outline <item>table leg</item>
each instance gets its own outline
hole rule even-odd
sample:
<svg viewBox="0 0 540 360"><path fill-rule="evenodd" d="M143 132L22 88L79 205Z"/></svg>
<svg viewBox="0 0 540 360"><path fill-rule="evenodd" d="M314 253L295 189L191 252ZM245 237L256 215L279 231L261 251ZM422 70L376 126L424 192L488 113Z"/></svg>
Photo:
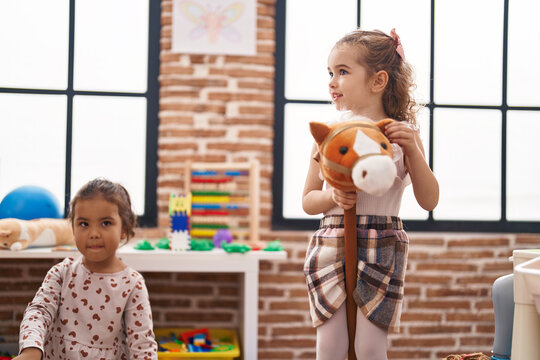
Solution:
<svg viewBox="0 0 540 360"><path fill-rule="evenodd" d="M241 288L243 289L242 299L243 303L242 309L240 330L241 332L242 352L242 358L246 360L257 360L258 356L258 284L258 271L245 271L242 281L243 283Z"/></svg>

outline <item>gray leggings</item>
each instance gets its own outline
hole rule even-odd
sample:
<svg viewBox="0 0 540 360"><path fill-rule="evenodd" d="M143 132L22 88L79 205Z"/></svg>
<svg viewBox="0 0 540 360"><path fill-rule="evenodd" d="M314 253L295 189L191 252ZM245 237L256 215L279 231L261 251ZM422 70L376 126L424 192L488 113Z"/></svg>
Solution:
<svg viewBox="0 0 540 360"><path fill-rule="evenodd" d="M498 278L494 282L492 290L493 296L493 301L495 317L495 332L493 350L493 355L500 359L510 359L512 342L512 338L514 311L514 290L513 292L514 277L512 273Z"/></svg>

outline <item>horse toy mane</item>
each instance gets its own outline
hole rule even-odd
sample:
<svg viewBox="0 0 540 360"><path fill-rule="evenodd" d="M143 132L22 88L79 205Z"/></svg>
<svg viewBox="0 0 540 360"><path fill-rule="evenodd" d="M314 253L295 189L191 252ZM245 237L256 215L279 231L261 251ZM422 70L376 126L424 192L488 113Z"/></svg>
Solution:
<svg viewBox="0 0 540 360"><path fill-rule="evenodd" d="M310 130L318 146L318 152L314 158L319 162L323 178L333 187L345 191L351 191L360 190L372 195L379 196L388 191L393 184L397 173L393 158L392 148L383 131L385 126L393 121L392 119L385 119L375 123L365 120L353 120L329 125L322 123L310 122Z"/></svg>

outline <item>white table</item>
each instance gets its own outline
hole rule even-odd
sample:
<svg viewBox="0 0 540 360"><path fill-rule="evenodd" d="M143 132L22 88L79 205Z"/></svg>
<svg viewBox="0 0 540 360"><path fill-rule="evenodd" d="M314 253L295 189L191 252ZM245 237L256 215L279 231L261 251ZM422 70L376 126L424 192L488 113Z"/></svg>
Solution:
<svg viewBox="0 0 540 360"><path fill-rule="evenodd" d="M117 253L124 262L138 271L145 272L205 272L228 273L243 273L241 298L242 304L240 332L243 359L256 360L258 355L258 277L260 260L284 260L287 256L285 251L270 252L266 251L251 251L243 254L237 253L227 253L221 249L215 249L211 251L199 251L175 252L159 249L147 251L133 249L133 241L120 248ZM38 249L28 249L21 251L0 250L0 259L7 258L34 259L76 257L80 254L76 251L52 251L46 247Z"/></svg>

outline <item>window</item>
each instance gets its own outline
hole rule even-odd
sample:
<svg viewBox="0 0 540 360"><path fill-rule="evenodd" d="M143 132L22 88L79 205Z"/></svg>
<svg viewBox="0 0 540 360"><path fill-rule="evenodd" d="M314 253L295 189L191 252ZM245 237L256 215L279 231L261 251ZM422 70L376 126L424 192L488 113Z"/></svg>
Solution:
<svg viewBox="0 0 540 360"><path fill-rule="evenodd" d="M157 222L156 189L157 167L158 88L160 19L160 2L147 0L61 0L47 1L33 0L22 2L12 0L0 2L0 45L2 52L0 59L0 199L18 186L29 185L44 187L53 193L66 211L70 198L87 181L96 177L103 177L122 183L129 191L141 226L155 226Z"/></svg>
<svg viewBox="0 0 540 360"><path fill-rule="evenodd" d="M536 184L540 174L540 162L535 161L535 135L540 129L540 99L535 88L540 79L540 69L536 65L540 59L540 50L529 41L540 36L540 29L533 27L540 5L526 0L500 0L458 1L415 0L411 2L366 0L337 0L333 2L307 0L277 1L276 20L275 161L273 191L274 196L273 225L275 229L316 229L320 216L307 216L301 208L301 196L313 140L309 132L308 121L330 121L338 115L330 102L328 92L327 57L332 46L341 36L359 26L365 29L379 29L387 33L395 27L403 43L407 60L415 67L417 88L415 94L416 100L425 105L418 118L428 161L440 182L440 201L434 212L426 212L417 205L411 187L406 188L400 214L409 230L430 231L540 232L540 190Z"/></svg>

